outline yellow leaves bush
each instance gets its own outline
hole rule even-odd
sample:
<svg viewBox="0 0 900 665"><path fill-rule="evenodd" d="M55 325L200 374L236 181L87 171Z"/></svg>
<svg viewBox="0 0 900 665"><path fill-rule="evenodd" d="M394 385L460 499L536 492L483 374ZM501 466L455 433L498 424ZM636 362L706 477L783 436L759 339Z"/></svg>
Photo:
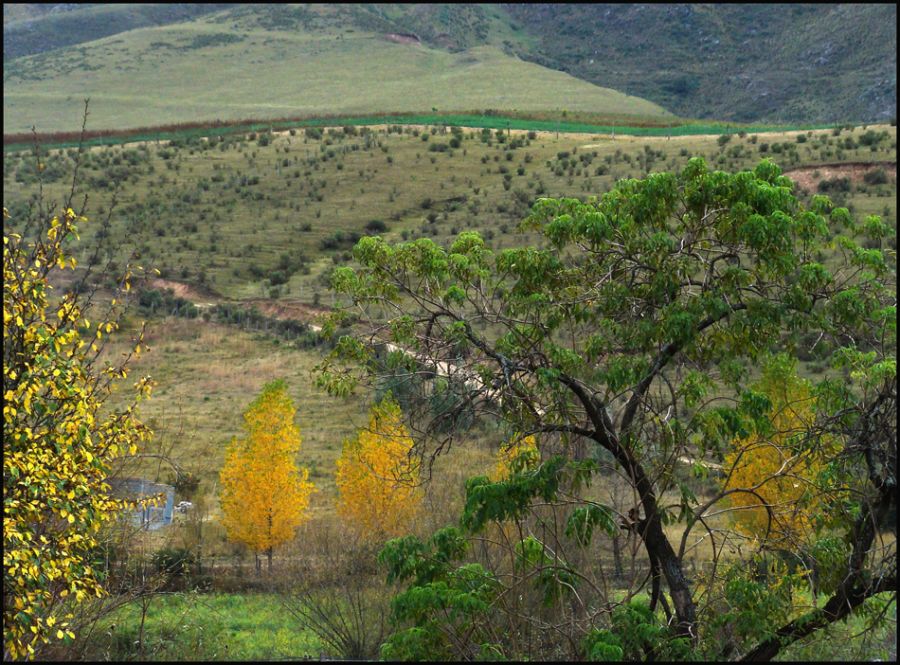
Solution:
<svg viewBox="0 0 900 665"><path fill-rule="evenodd" d="M77 233L77 222L81 221L70 207L61 215L45 221L35 240L27 241L17 234L4 232L3 282L4 502L3 537L4 590L4 659L36 658L52 639L72 639L73 602L103 594L100 584L89 562L98 544L96 533L127 505L111 497L107 482L112 460L126 452L134 453L139 443L150 437L150 431L136 418L135 403L151 391L149 378L135 383L135 402L119 413L103 407L116 380L125 374L125 365L98 370L94 365L95 355L88 350L79 330L87 325L76 293L68 293L51 305L50 289L50 271L75 267L74 258L66 262L62 244ZM112 306L101 324L110 331L117 327L115 318L121 311Z"/></svg>
<svg viewBox="0 0 900 665"><path fill-rule="evenodd" d="M293 538L296 528L305 520L311 494L316 490L308 478L308 468L298 468L295 460L301 446L300 432L294 422L296 412L283 380L266 384L259 396L244 413L246 438L231 440L220 476L222 487L220 496L224 525L230 540L245 544L255 552L268 554L270 565L273 548Z"/></svg>
<svg viewBox="0 0 900 665"><path fill-rule="evenodd" d="M775 371L766 371L759 387L769 398L772 404L769 419L772 425L772 434L768 436L753 435L735 441L725 460L725 469L730 471L724 483L725 490L734 492L728 496L735 526L742 534L765 541L769 548L796 551L807 539L813 528L813 519L817 512L825 508L825 494L816 484L816 479L824 469L830 448L829 442L822 440L811 442L807 435L814 418L814 402L809 383L795 374L795 363Z"/></svg>
<svg viewBox="0 0 900 665"><path fill-rule="evenodd" d="M402 421L400 406L389 395L371 409L367 428L360 430L355 437L344 441L342 456L337 462L336 482L339 493L338 511L340 516L353 526L364 539L376 542L405 533L420 509L422 496L418 483L419 467L412 455L413 441Z"/></svg>
<svg viewBox="0 0 900 665"><path fill-rule="evenodd" d="M496 465L489 477L494 482L508 478L513 472L537 466L540 462L540 451L535 437L532 435L524 437L515 437L506 445L501 447L498 452Z"/></svg>

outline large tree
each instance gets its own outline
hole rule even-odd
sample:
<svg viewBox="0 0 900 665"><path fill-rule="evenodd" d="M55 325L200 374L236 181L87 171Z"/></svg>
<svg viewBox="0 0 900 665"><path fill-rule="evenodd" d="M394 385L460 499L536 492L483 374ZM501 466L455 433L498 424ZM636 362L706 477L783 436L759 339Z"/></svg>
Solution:
<svg viewBox="0 0 900 665"><path fill-rule="evenodd" d="M134 399L122 408L111 408L107 398L127 375L131 353L118 363L100 356L106 339L118 328L131 273L127 271L109 305L92 304L91 289L75 289L55 296L52 283L65 270L74 270L77 262L68 251L80 225L88 220L71 209L71 194L59 214L52 214L39 204L35 218L13 221L30 235L4 231L3 262L3 566L3 608L4 660L40 657L48 646L73 639L78 612L85 600L103 595L102 572L94 565L103 527L134 503L113 497L108 482L117 459L135 452L151 433L137 418L136 402L149 394L151 385L148 376L134 383ZM134 340L133 353L141 353L143 332ZM10 217L4 208L4 222Z"/></svg>
<svg viewBox="0 0 900 665"><path fill-rule="evenodd" d="M347 394L360 382L404 371L450 376L443 384L457 391L454 408L411 415L423 446L438 440L434 455L449 441L428 435L447 431L447 423L471 409L500 416L515 432L553 437L576 457L611 458L638 500L623 523L641 538L650 575L650 609L670 611L662 586L665 582L672 603L671 634L695 643L714 629L722 609L693 583L723 584L715 575L690 581L685 569L685 549L693 528L707 531L715 553L739 532L709 527L710 512L737 508L728 499L738 493L753 494L765 506L764 477L740 488L731 483L701 502L678 466L702 475L715 470L730 474L725 454L747 437L767 437L786 460L813 454L827 469L809 481L809 491L831 501L831 511L816 524L823 542L837 541L828 602L804 616L776 625L780 614L749 622L766 628L723 642L718 655L771 658L785 645L841 617L875 594L896 589L895 550L875 547L878 531L886 529L896 479L895 277L894 254L879 247L889 230L877 216L855 224L847 210L818 195L804 206L776 165L764 160L754 170L731 174L711 170L697 157L679 174L663 173L621 182L598 200L539 199L522 227L541 233L541 245L492 252L477 232L464 232L446 250L426 238L394 246L375 236L360 240L354 254L361 267L336 269L333 284L365 327L359 334L343 337L321 369L320 383L336 394ZM816 398L802 430L776 437L775 396L756 383L759 367L779 362L775 354L812 354L833 369L810 387ZM481 481L470 487L469 508L489 494ZM768 470L769 478L793 473L791 464ZM680 513L661 499L679 495ZM681 522L677 538L663 525Z"/></svg>

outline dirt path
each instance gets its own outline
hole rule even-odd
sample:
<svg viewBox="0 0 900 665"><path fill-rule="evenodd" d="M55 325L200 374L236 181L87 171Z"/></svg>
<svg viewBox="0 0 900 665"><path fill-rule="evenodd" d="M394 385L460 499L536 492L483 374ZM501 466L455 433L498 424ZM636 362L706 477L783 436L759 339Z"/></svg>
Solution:
<svg viewBox="0 0 900 665"><path fill-rule="evenodd" d="M191 301L197 308L206 308L214 306L220 299L213 293L202 289L196 286L162 278L154 278L147 281L150 287L156 289L171 289L175 296Z"/></svg>

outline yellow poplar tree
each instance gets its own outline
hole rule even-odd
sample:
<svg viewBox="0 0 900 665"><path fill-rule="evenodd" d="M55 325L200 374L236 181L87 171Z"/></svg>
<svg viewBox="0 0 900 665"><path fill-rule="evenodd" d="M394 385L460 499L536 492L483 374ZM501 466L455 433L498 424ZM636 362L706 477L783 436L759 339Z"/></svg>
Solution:
<svg viewBox="0 0 900 665"><path fill-rule="evenodd" d="M259 397L244 412L245 439L234 438L227 451L225 463L220 474L221 489L220 498L224 515L223 522L229 539L246 545L257 554L265 553L271 570L273 548L293 538L296 529L307 517L306 513L314 486L308 479L308 469L298 467L295 460L301 445L299 430L294 423L296 412L284 381L278 380L265 385Z"/></svg>
<svg viewBox="0 0 900 665"><path fill-rule="evenodd" d="M338 511L340 516L353 525L366 540L378 541L404 533L420 509L422 496L418 483L419 475L418 465L410 453L414 443L403 422L399 405L388 395L370 410L368 427L360 430L356 436L345 441L341 458L337 461L336 482L339 493Z"/></svg>
<svg viewBox="0 0 900 665"><path fill-rule="evenodd" d="M98 359L105 339L116 327L122 304L114 298L104 317L91 322L86 315L89 300L82 303L74 290L51 302L49 276L52 271L75 268L76 260L65 253L64 242L77 235L77 224L88 221L66 206L62 214L41 220L35 239L28 241L18 234L4 231L3 248L3 503L3 615L4 659L33 659L56 640L69 641L75 637L70 625L79 602L104 593L96 572L90 564L98 544L100 527L134 503L114 499L106 482L114 458L136 452L138 444L151 434L135 415L136 402L150 393L149 378L135 383L135 399L126 409L112 410L103 407L112 387L127 376L126 361L110 365ZM120 289L129 290L127 273ZM132 352L140 353L140 336ZM4 221L11 217L4 208Z"/></svg>
<svg viewBox="0 0 900 665"><path fill-rule="evenodd" d="M767 436L753 435L735 441L725 460L725 470L731 470L725 481L725 490L750 489L753 493L742 491L730 494L728 498L731 506L738 509L732 513L736 529L746 535L766 540L768 545L779 549L796 550L812 530L814 514L824 508L823 493L814 486L816 478L823 469L830 444L820 440L816 446L808 446L806 435L814 418L814 402L809 383L795 374L796 364L781 355L765 372L758 388L768 396L772 404L769 416L773 432Z"/></svg>

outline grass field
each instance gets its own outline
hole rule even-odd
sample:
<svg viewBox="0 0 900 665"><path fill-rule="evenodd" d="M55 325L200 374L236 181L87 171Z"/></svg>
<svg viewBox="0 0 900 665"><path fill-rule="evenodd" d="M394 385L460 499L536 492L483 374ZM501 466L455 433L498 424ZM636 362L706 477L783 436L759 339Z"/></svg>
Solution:
<svg viewBox="0 0 900 665"><path fill-rule="evenodd" d="M139 604L127 605L96 628L86 655L89 660L176 660L195 661L218 660L257 661L288 659L317 658L323 651L320 639L283 611L277 594L193 594L165 595L155 598L149 606L143 626L143 638L141 642L141 608Z"/></svg>
<svg viewBox="0 0 900 665"><path fill-rule="evenodd" d="M129 250L138 249L143 266L160 269L164 278L206 287L228 298L271 297L289 298L309 304L331 305L325 282L332 267L349 259L349 250L361 233L378 233L393 240L429 237L442 242L465 229L480 229L495 248L514 246L527 238L515 230L538 196L585 196L602 194L619 178L641 176L650 171L681 169L691 156L701 155L716 169L750 168L767 156L787 170L841 162L886 163L884 183L868 184L859 177L831 196L860 212L881 214L892 223L895 219L896 128L892 126L726 136L643 137L573 134L508 130L462 130L457 138L445 127L391 126L358 129L315 129L185 140L92 149L81 171L84 192L90 192L92 221L83 228L86 242L96 237L117 185L122 189L108 234L121 262ZM4 189L14 228L34 187L38 168L31 154L11 153L4 155ZM75 151L71 149L47 155L44 165L45 192L55 199L66 193Z"/></svg>
<svg viewBox="0 0 900 665"><path fill-rule="evenodd" d="M233 24L222 23L222 15L216 14L180 24L134 30L76 46L4 62L4 131L25 132L35 125L39 131L78 130L82 121L74 101L92 98L91 126L113 129L202 120L232 120L250 117L273 118L316 113L364 114L382 112L426 112L432 109L505 108L523 111L557 109L646 117L671 115L658 105L510 56L495 46L483 45L456 54L423 45L391 42L380 33L348 30L279 30L258 28L236 19Z"/></svg>
<svg viewBox="0 0 900 665"><path fill-rule="evenodd" d="M303 626L284 609L279 595L270 593L246 594L214 594L176 593L155 598L148 607L141 641L141 608L137 603L120 609L98 625L86 646L86 656L91 659L115 661L126 660L267 660L317 658L321 655L341 656L330 651L313 632ZM827 661L892 660L896 658L895 630L889 623L861 637L867 624L866 618L855 614L845 623L836 624L785 649L775 661ZM809 594L800 593L797 598L798 606L810 605Z"/></svg>

